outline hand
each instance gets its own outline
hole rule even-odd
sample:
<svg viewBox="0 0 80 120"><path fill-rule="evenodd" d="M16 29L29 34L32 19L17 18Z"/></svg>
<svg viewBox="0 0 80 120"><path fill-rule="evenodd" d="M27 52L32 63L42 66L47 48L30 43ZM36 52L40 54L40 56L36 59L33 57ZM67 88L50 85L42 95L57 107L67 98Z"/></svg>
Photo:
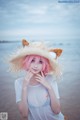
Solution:
<svg viewBox="0 0 80 120"><path fill-rule="evenodd" d="M36 81L40 82L45 88L50 89L51 89L51 87L49 83L45 80L45 77L42 71L41 70L41 75L39 74L37 74L35 78L36 78Z"/></svg>
<svg viewBox="0 0 80 120"><path fill-rule="evenodd" d="M26 85L27 87L29 83L31 78L32 78L33 74L32 72L28 71L26 76L25 77L23 81L23 86L25 89Z"/></svg>

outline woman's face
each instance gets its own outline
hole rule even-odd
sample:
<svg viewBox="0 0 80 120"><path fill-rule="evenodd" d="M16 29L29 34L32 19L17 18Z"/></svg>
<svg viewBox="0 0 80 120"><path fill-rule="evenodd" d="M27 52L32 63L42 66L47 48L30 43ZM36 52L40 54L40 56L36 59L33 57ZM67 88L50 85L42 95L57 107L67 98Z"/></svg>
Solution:
<svg viewBox="0 0 80 120"><path fill-rule="evenodd" d="M29 69L33 74L37 74L41 72L43 65L43 60L42 62L41 58L34 57L31 62Z"/></svg>

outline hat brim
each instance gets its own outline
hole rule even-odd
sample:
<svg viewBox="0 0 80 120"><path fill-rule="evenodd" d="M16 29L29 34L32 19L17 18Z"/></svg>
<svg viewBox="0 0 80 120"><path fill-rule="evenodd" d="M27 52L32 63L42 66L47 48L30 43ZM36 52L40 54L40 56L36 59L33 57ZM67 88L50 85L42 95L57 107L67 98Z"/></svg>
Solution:
<svg viewBox="0 0 80 120"><path fill-rule="evenodd" d="M56 60L52 58L54 57L50 56L52 55L48 53L50 52L48 51L44 49L44 50L39 48L27 47L22 48L24 47L21 48L14 52L14 54L12 54L9 60L9 61L11 65L11 69L14 71L19 71L23 69L23 67L21 66L23 66L22 62L27 55L39 55L49 60L50 65L52 70L52 72L56 74L59 69L59 65L56 61Z"/></svg>

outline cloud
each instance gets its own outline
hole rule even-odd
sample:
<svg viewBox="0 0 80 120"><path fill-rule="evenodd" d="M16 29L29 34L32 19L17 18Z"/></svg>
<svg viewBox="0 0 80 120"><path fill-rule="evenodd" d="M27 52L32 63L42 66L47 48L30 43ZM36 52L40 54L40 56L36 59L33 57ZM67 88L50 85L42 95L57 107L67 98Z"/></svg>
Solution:
<svg viewBox="0 0 80 120"><path fill-rule="evenodd" d="M22 4L18 4L19 7L20 5L21 10L25 11L27 14L35 15L39 15L37 16L42 15L43 15L47 13L47 6L45 5L40 5L42 6L38 5L39 6L33 5L35 6L31 5L27 4L28 5Z"/></svg>
<svg viewBox="0 0 80 120"><path fill-rule="evenodd" d="M26 3L26 4L24 3L11 1L11 2L8 3L5 8L1 8L0 11L2 18L9 19L15 22L15 21L22 22L20 21L24 22L29 23L27 22L31 23L29 22L36 23L54 23L54 19L57 22L65 20L75 19L75 16L79 18L78 16L80 16L80 14L77 12L80 10L80 6L78 5L68 5L57 3L53 2L55 3L45 3L47 4L42 3L39 5ZM76 14L77 13L79 14Z"/></svg>
<svg viewBox="0 0 80 120"><path fill-rule="evenodd" d="M8 1L6 5L6 1L1 7L0 5L0 16L1 14L0 21L0 31L1 33L0 38L6 38L18 36L22 36L31 35L36 37L37 36L63 36L61 35L66 36L71 35L71 37L74 33L74 29L75 31L75 36L80 29L80 12L79 14L80 6L77 4L61 4L57 2L49 1L43 2L45 1L40 1L39 3L35 1L31 3L30 1L25 0L22 2L18 0L14 1Z"/></svg>

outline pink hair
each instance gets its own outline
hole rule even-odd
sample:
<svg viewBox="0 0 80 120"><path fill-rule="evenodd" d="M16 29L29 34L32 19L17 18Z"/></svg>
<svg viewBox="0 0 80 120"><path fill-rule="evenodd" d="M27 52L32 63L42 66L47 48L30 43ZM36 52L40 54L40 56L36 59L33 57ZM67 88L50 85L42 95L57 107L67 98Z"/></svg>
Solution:
<svg viewBox="0 0 80 120"><path fill-rule="evenodd" d="M37 55L28 55L28 57L27 55L23 61L23 68L24 70L28 70L32 60L34 57L38 57L37 58L42 60L43 61L42 65L43 64L42 70L45 76L48 72L49 72L51 68L49 62L49 60L41 56Z"/></svg>

